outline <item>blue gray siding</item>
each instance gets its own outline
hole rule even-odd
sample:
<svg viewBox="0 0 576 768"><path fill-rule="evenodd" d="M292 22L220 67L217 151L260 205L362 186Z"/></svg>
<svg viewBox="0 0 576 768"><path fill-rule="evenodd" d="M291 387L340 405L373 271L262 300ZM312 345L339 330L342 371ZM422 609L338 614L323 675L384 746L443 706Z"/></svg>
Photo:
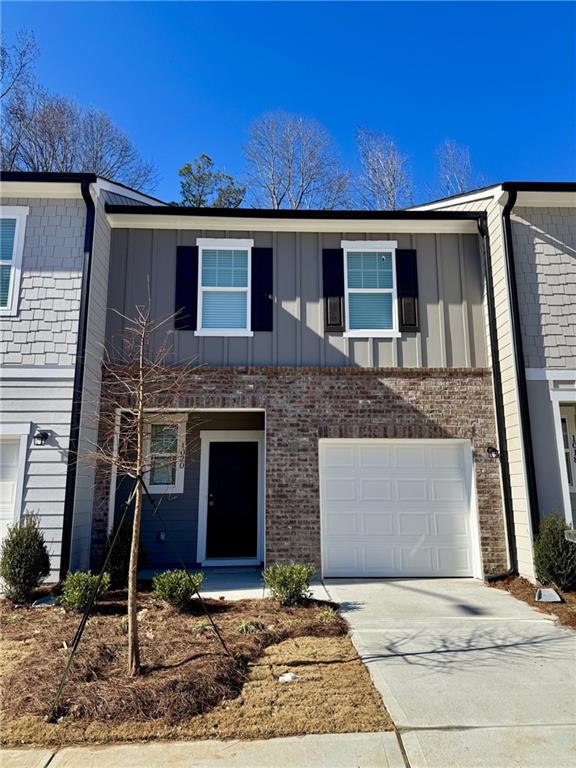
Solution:
<svg viewBox="0 0 576 768"><path fill-rule="evenodd" d="M388 233L366 235L350 234L291 233L117 229L112 231L112 242L107 339L109 344L117 344L123 334L122 319L111 308L131 316L136 304L145 302L150 283L153 314L159 318L174 311L176 249L178 245L194 245L197 237L253 237L256 246L274 248L274 332L256 333L253 338L197 338L192 331L176 331L171 340L173 362L195 360L202 364L312 367L348 366L371 367L483 367L487 365L483 309L483 280L478 238L474 235L428 234L411 235ZM400 248L416 248L418 255L421 331L394 339L346 339L339 333L325 333L322 293L322 248L339 248L341 239L397 240Z"/></svg>

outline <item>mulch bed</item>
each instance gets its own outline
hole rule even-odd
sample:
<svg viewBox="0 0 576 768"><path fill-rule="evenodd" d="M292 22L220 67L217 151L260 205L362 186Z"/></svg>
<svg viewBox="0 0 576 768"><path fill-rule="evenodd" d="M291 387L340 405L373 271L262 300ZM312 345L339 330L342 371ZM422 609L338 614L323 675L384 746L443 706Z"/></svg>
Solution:
<svg viewBox="0 0 576 768"><path fill-rule="evenodd" d="M56 744L162 738L265 738L306 733L386 730L393 725L348 637L346 623L331 604L313 601L293 608L283 608L272 599L232 601L206 600L206 604L232 655L227 655L199 604L193 613L179 614L167 606L157 604L149 593L139 596L139 626L143 674L132 679L126 675L126 595L114 592L98 605L87 626L60 703L58 724L45 722L80 618L59 608L15 608L3 601L0 677L2 684L2 744ZM292 683L278 683L278 675L293 670L301 679Z"/></svg>
<svg viewBox="0 0 576 768"><path fill-rule="evenodd" d="M511 577L492 583L490 586L508 591L515 597L540 611L553 615L559 624L576 629L576 593L572 592L564 592L556 590L564 602L562 603L537 603L535 599L536 591L538 587L522 577Z"/></svg>

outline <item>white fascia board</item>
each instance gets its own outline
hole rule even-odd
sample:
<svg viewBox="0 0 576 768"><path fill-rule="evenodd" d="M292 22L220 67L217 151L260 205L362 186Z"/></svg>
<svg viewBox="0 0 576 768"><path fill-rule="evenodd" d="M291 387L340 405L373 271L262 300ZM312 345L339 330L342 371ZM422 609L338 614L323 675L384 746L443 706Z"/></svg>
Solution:
<svg viewBox="0 0 576 768"><path fill-rule="evenodd" d="M478 230L476 220L416 220L394 219L371 220L363 219L285 219L229 216L223 217L206 216L109 213L107 217L111 228L174 230L236 231L338 233L384 233L388 232L414 234L427 233L432 234L459 233L477 234Z"/></svg>
<svg viewBox="0 0 576 768"><path fill-rule="evenodd" d="M79 182L39 182L16 181L0 181L0 197L58 199L82 199L81 186Z"/></svg>
<svg viewBox="0 0 576 768"><path fill-rule="evenodd" d="M150 205L168 205L158 199L125 187L121 186L109 181L99 178L96 184L92 185L97 195L102 190L107 191Z"/></svg>
<svg viewBox="0 0 576 768"><path fill-rule="evenodd" d="M9 367L5 366L0 369L0 379L69 379L74 379L75 367L23 367L17 366Z"/></svg>
<svg viewBox="0 0 576 768"><path fill-rule="evenodd" d="M491 201L499 196L502 191L501 185L496 185L492 187L472 193L465 193L460 196L442 199L434 202L423 204L409 208L408 210L419 211L428 211L439 210L447 208L451 208L456 205L460 205L481 200Z"/></svg>

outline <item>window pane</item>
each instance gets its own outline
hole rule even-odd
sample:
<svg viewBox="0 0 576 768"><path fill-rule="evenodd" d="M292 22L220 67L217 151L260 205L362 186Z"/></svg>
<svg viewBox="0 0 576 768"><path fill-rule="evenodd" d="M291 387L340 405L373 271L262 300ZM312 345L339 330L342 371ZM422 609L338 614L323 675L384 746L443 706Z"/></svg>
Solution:
<svg viewBox="0 0 576 768"><path fill-rule="evenodd" d="M392 313L392 293L380 293L376 294L366 293L349 293L349 328L352 330L393 330Z"/></svg>
<svg viewBox="0 0 576 768"><path fill-rule="evenodd" d="M151 424L151 453L176 453L177 449L178 427L173 425L157 424Z"/></svg>
<svg viewBox="0 0 576 768"><path fill-rule="evenodd" d="M248 252L243 250L202 249L202 287L248 287Z"/></svg>
<svg viewBox="0 0 576 768"><path fill-rule="evenodd" d="M8 305L9 290L10 280L11 266L6 264L7 265L0 265L0 307L7 307Z"/></svg>
<svg viewBox="0 0 576 768"><path fill-rule="evenodd" d="M567 419L563 417L562 416L561 420L562 433L564 449L568 449L569 447L568 432L567 423Z"/></svg>
<svg viewBox="0 0 576 768"><path fill-rule="evenodd" d="M176 459L167 457L153 457L150 475L150 481L151 485L171 485L175 484L176 464Z"/></svg>
<svg viewBox="0 0 576 768"><path fill-rule="evenodd" d="M202 329L245 329L247 325L247 292L234 292L204 291L202 301Z"/></svg>
<svg viewBox="0 0 576 768"><path fill-rule="evenodd" d="M572 465L570 453L569 451L565 453L566 465L567 469L568 483L571 487L573 485L572 468L571 463Z"/></svg>
<svg viewBox="0 0 576 768"><path fill-rule="evenodd" d="M12 261L13 249L16 223L16 219L2 218L0 221L0 260L5 261Z"/></svg>
<svg viewBox="0 0 576 768"><path fill-rule="evenodd" d="M348 288L385 288L389 289L393 288L392 273L392 252L348 252L347 257Z"/></svg>

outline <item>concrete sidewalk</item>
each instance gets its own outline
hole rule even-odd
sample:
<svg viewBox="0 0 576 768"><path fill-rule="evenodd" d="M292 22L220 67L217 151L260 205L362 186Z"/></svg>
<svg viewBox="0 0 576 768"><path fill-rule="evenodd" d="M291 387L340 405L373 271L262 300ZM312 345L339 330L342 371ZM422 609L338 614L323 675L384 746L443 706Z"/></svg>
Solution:
<svg viewBox="0 0 576 768"><path fill-rule="evenodd" d="M506 593L473 580L430 579L426 580L330 580L325 583L332 598L341 604L342 611L351 625L353 642L369 670L400 733L411 768L568 768L576 764L576 631L556 626L550 617L531 608Z"/></svg>
<svg viewBox="0 0 576 768"><path fill-rule="evenodd" d="M0 752L0 768L53 768L174 768L406 768L395 733L379 733L314 735L247 742L231 741L159 742L91 747L67 747L55 753L48 750L7 750Z"/></svg>

